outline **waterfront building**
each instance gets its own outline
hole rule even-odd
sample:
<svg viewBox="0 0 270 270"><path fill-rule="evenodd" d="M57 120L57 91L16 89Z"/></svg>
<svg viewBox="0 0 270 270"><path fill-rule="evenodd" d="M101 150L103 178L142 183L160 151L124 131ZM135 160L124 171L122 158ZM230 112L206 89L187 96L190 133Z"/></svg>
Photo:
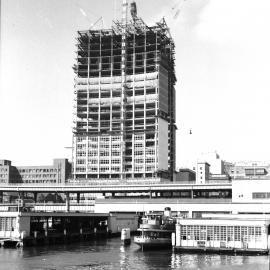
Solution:
<svg viewBox="0 0 270 270"><path fill-rule="evenodd" d="M73 180L82 182L98 180L119 181L151 181L172 180L175 169L175 90L174 86L176 81L174 66L174 44L164 19L153 26L146 25L141 18L137 17L133 4L132 20L115 21L111 29L106 29L78 31L75 71L75 115L73 137ZM127 13L127 4L123 5L123 12Z"/></svg>
<svg viewBox="0 0 270 270"><path fill-rule="evenodd" d="M247 215L205 215L205 218L193 219L178 219L177 222L174 243L176 250L189 250L205 252L220 252L243 253L268 254L269 250L269 216Z"/></svg>
<svg viewBox="0 0 270 270"><path fill-rule="evenodd" d="M85 239L92 239L99 236L107 237L112 234L119 234L123 228L129 227L132 232L136 231L138 224L138 215L134 213L92 213L94 212L81 213L78 211L69 213L61 211L42 212L34 211L21 212L15 211L4 212L0 211L0 246L7 244L16 246L23 245L37 245L55 243L73 242Z"/></svg>
<svg viewBox="0 0 270 270"><path fill-rule="evenodd" d="M66 159L53 159L53 165L41 166L42 165L36 166L13 166L11 161L7 160L0 160L0 183L6 183L4 184L15 183L20 183L43 184L45 183L50 184L56 184L65 183L70 176L71 170L71 166L70 162Z"/></svg>

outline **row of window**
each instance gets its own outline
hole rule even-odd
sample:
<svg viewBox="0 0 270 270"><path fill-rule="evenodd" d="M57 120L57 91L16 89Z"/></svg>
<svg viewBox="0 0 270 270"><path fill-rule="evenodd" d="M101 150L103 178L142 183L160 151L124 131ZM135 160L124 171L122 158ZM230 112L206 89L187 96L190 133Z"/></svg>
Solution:
<svg viewBox="0 0 270 270"><path fill-rule="evenodd" d="M108 151L100 151L99 157L100 156L110 156L110 152ZM90 151L92 152L88 152L88 156L92 157L97 156L98 156L98 152L96 151ZM78 151L77 154L78 157L84 157L86 156L86 152L84 151ZM111 156L120 156L120 151L111 151Z"/></svg>
<svg viewBox="0 0 270 270"><path fill-rule="evenodd" d="M0 231L13 231L16 225L16 218L14 217L0 217Z"/></svg>
<svg viewBox="0 0 270 270"><path fill-rule="evenodd" d="M101 164L120 164L121 162L121 160L119 159L112 159L110 163L110 159L101 159L100 158L99 163L97 159L90 159L92 160L88 160L88 164L94 165ZM142 163L150 164L155 163L155 158L149 158L145 159L141 158L137 159L138 158L134 159L134 164L144 164ZM77 159L76 165L84 165L86 164L86 160L84 159ZM126 162L128 163L132 162L130 161L131 162ZM52 175L51 174L50 176L52 177ZM54 176L56 176L57 175L53 175Z"/></svg>
<svg viewBox="0 0 270 270"><path fill-rule="evenodd" d="M27 179L28 177L28 179L35 178L54 178L58 175L56 174L33 174L31 175L23 175L22 177L23 179Z"/></svg>
<svg viewBox="0 0 270 270"><path fill-rule="evenodd" d="M38 173L42 172L40 173L44 172L42 173L47 172L55 172L59 169L53 168L49 169L18 169L19 173Z"/></svg>
<svg viewBox="0 0 270 270"><path fill-rule="evenodd" d="M90 159L89 161L88 159L88 164L95 165L99 164L98 163L98 160L96 159ZM119 159L113 159L111 160L111 164L120 164L121 162L121 160ZM110 164L109 159L105 160L101 160L99 161L101 165L102 164L109 164L109 162ZM80 161L82 160L77 160L77 164L85 164L85 162ZM84 159L83 161L85 161Z"/></svg>
<svg viewBox="0 0 270 270"><path fill-rule="evenodd" d="M119 143L115 143L117 144L112 144L110 148L110 144L100 144L99 147L101 149L107 149L111 148L113 149L117 149L121 147L121 144ZM82 149L86 149L86 145L84 144L78 144L77 147L77 149L81 150ZM92 149L96 149L98 148L98 144L89 144L89 148Z"/></svg>
<svg viewBox="0 0 270 270"><path fill-rule="evenodd" d="M253 240L258 241L261 239L262 233L261 227L255 226L215 226L193 225L181 225L181 240L196 240L219 241L249 241Z"/></svg>
<svg viewBox="0 0 270 270"><path fill-rule="evenodd" d="M138 158L144 156L145 153L146 157L146 161L147 163L154 162L155 156L155 150L153 149L149 150L149 149L144 152L143 150L135 150L134 152L134 156ZM112 152L111 150L111 154L110 156L110 151L100 151L99 157L103 157L116 156L114 157L120 156L120 151L113 150ZM88 156L91 157L97 157L98 155L98 151L90 151L92 152L88 152ZM86 156L86 152L84 151L78 151L77 153L77 157L84 157ZM131 153L127 154L130 156L133 154ZM80 164L84 164L84 161L83 163ZM78 161L77 162L78 164Z"/></svg>
<svg viewBox="0 0 270 270"><path fill-rule="evenodd" d="M111 141L120 141L121 139L121 137L119 136L114 136L108 137L110 136L103 136L105 137L87 137L89 138L83 137L79 137L77 138L77 142L85 142L87 138L89 142L98 142L98 138L102 142L106 142L110 141L111 138Z"/></svg>
<svg viewBox="0 0 270 270"><path fill-rule="evenodd" d="M37 184L46 183L55 183L57 182L56 179L41 179L39 180L25 180L24 183L33 183Z"/></svg>
<svg viewBox="0 0 270 270"><path fill-rule="evenodd" d="M252 193L252 198L255 199L270 199L270 192L256 192Z"/></svg>
<svg viewBox="0 0 270 270"><path fill-rule="evenodd" d="M109 148L111 144L112 149L113 148L117 148L121 146L121 142L119 141L115 141L111 142L103 142L99 144L97 143L99 142L89 142L88 147L91 148L95 148L95 149L99 147L100 148ZM86 143L79 143L78 145L77 143L77 148L80 149L84 149L88 146L87 145ZM143 143L139 143L138 141L144 141L144 139L139 139L135 140L134 141L134 146L143 146Z"/></svg>
<svg viewBox="0 0 270 270"><path fill-rule="evenodd" d="M92 167L88 168L87 172L120 172L120 170L121 166L103 166L101 167ZM146 166L144 171L144 168L144 166L134 166L134 172L139 172L143 173L145 171L148 172L153 172L155 171L155 167L154 165L152 166ZM76 170L76 172L86 172L86 167L77 167ZM126 171L132 171L131 167L130 169L126 169Z"/></svg>

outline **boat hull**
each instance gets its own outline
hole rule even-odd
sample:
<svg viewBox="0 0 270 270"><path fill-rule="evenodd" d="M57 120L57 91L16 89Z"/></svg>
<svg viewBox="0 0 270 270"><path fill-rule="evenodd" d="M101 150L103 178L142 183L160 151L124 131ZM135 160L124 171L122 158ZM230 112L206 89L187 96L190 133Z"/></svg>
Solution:
<svg viewBox="0 0 270 270"><path fill-rule="evenodd" d="M148 238L137 236L139 237L134 237L134 243L135 243L141 247L142 249L159 248L168 248L172 246L170 238L158 238L154 239L152 238Z"/></svg>

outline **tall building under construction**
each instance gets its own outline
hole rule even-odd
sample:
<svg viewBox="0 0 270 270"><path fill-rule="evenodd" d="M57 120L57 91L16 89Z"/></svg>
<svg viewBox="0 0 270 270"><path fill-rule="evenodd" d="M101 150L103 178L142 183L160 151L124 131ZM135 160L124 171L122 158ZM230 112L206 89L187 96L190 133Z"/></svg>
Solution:
<svg viewBox="0 0 270 270"><path fill-rule="evenodd" d="M73 177L75 181L96 180L127 181L156 181L171 180L175 169L175 84L176 80L174 66L174 43L164 19L153 26L148 26L137 16L136 3L131 3L131 19L127 20L127 4L124 0L122 21L115 21L111 29L78 31L77 42L77 61L74 69L76 74L75 83L75 116L73 136Z"/></svg>

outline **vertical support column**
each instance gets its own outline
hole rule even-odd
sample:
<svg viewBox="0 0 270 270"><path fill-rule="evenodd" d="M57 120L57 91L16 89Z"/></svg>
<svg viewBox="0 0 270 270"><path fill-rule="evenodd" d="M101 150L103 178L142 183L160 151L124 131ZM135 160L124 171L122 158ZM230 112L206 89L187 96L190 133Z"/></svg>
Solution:
<svg viewBox="0 0 270 270"><path fill-rule="evenodd" d="M78 191L77 196L77 202L79 205L80 201L80 193Z"/></svg>
<svg viewBox="0 0 270 270"><path fill-rule="evenodd" d="M181 247L181 226L180 224L176 224L175 240L175 243L176 247Z"/></svg>
<svg viewBox="0 0 270 270"><path fill-rule="evenodd" d="M21 209L20 211L21 207L24 207L24 192L18 192L18 201L17 205L18 209L18 212L21 211Z"/></svg>
<svg viewBox="0 0 270 270"><path fill-rule="evenodd" d="M49 241L48 240L48 218L50 217L45 217L44 230L45 239L45 243L49 244L48 243Z"/></svg>
<svg viewBox="0 0 270 270"><path fill-rule="evenodd" d="M70 210L70 201L69 192L66 192L66 212L69 212Z"/></svg>
<svg viewBox="0 0 270 270"><path fill-rule="evenodd" d="M18 192L18 197L19 199L23 199L24 197L24 192Z"/></svg>
<svg viewBox="0 0 270 270"><path fill-rule="evenodd" d="M38 193L36 192L33 193L34 197L34 202L37 203L37 197Z"/></svg>
<svg viewBox="0 0 270 270"><path fill-rule="evenodd" d="M90 32L88 33L87 52L87 90L87 119L88 121L86 122L87 124L86 129L87 127L87 134L89 131L89 118L90 108L89 109L90 103L89 104L90 96L90 91L89 87L90 81L89 82L90 74L90 48L91 40L90 36ZM86 142L85 148L86 146L85 164L85 170L86 172L85 176L86 180L88 178L89 168L88 169L89 158L88 154L89 148L89 138L87 135L85 138L85 144ZM77 203L78 201L78 194L77 196Z"/></svg>

